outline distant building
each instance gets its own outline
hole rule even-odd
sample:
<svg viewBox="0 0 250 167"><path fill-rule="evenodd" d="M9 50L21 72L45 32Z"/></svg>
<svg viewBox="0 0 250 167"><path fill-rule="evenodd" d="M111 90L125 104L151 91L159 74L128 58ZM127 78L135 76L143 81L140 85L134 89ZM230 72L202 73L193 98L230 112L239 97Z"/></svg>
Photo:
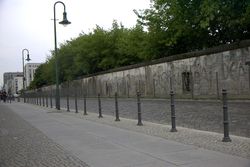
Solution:
<svg viewBox="0 0 250 167"><path fill-rule="evenodd" d="M40 63L27 63L25 66L24 71L25 69L25 88L29 86L31 82L32 81L33 81L35 73L35 70L42 64Z"/></svg>
<svg viewBox="0 0 250 167"><path fill-rule="evenodd" d="M13 80L15 76L16 77L19 76L23 76L23 73L21 72L7 72L3 74L4 80L4 85L7 84L8 79L9 80Z"/></svg>
<svg viewBox="0 0 250 167"><path fill-rule="evenodd" d="M19 93L23 88L23 72L7 72L3 74L4 84L3 89L7 91L8 93L13 95ZM41 63L27 63L24 68L24 79L25 77L24 87L25 89L29 86L31 82L34 78L35 71L37 68Z"/></svg>
<svg viewBox="0 0 250 167"><path fill-rule="evenodd" d="M14 79L12 83L13 85L12 84L13 88L12 94L19 94L20 90L24 89L23 88L23 77L21 76L16 76L18 77L14 77Z"/></svg>
<svg viewBox="0 0 250 167"><path fill-rule="evenodd" d="M4 84L3 89L7 91L9 93L16 93L15 89L16 90L17 89L13 86L15 85L14 83L14 79L17 78L18 78L18 82L17 85L18 83L17 87L18 85L18 90L21 90L23 88L22 84L20 86L20 82L22 83L23 73L21 72L7 72L3 74L4 82Z"/></svg>
<svg viewBox="0 0 250 167"><path fill-rule="evenodd" d="M8 94L15 95L13 94L18 94L21 92L19 91L23 89L23 78L22 76L18 76L16 77L12 78L14 79L7 80L7 83L5 85L5 90L6 90Z"/></svg>

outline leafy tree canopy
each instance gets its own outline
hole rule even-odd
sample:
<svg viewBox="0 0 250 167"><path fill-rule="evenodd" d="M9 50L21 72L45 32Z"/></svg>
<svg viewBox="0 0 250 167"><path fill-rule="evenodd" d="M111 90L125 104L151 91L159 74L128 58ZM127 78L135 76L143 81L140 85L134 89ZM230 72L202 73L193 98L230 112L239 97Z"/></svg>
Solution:
<svg viewBox="0 0 250 167"><path fill-rule="evenodd" d="M98 72L118 67L137 63L175 54L206 48L222 44L226 44L250 38L250 0L151 0L151 7L148 9L134 11L138 18L138 23L132 28L124 28L124 26L114 21L111 29L107 30L97 26L88 34L82 33L76 38L63 43L58 50L59 74L60 82L71 80L84 75ZM51 56L46 62L37 69L34 80L31 84L30 88L37 88L46 85L55 83L55 58L53 50Z"/></svg>
<svg viewBox="0 0 250 167"><path fill-rule="evenodd" d="M105 30L98 26L91 32L88 34L82 33L76 38L61 44L58 50L58 55L59 73L60 82L71 80L83 75L90 74L126 65L134 64L151 58L149 56L144 50L145 46L145 40L147 33L143 31L143 27L141 25L137 25L133 28L128 29L123 27L123 25L119 25L116 21L114 21L110 30ZM50 84L55 83L55 67L55 58L53 50L50 54L52 55L48 60L37 69L34 80L31 84L30 88L34 89L42 86Z"/></svg>
<svg viewBox="0 0 250 167"><path fill-rule="evenodd" d="M250 35L250 0L175 0L152 0L152 4L150 9L147 9L137 13L140 23L148 28L149 34L153 40L153 45L158 50L157 57L159 57L182 52L186 52L192 50L201 49L222 44L230 43L245 39L249 39Z"/></svg>

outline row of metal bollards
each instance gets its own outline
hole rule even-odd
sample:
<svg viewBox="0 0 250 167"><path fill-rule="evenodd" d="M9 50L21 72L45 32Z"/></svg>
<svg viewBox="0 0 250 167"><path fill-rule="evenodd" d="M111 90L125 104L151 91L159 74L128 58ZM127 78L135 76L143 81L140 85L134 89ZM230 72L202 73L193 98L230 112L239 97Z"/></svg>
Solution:
<svg viewBox="0 0 250 167"><path fill-rule="evenodd" d="M174 95L174 92L172 91L170 92L171 102L171 121L172 125L171 132L177 132L175 120L176 117L175 114ZM142 126L143 125L142 120L141 103L141 96L140 92L137 92L137 101L138 121L137 125L140 126ZM116 118L115 121L120 121L119 117L118 100L118 96L116 92L115 95L115 114ZM98 104L99 118L103 118L102 114L101 101L100 95L98 92ZM86 102L84 102L84 106L86 107Z"/></svg>
<svg viewBox="0 0 250 167"><path fill-rule="evenodd" d="M223 115L224 133L224 136L222 140L224 142L231 142L231 140L229 136L229 128L228 111L227 96L227 92L224 88L222 91ZM44 96L45 95L34 98L30 98L32 99L26 97L26 102L31 103L37 104L37 105L49 107L49 97L50 99L50 107L53 108L52 98L52 94L48 97L48 95ZM171 128L170 132L177 132L176 125L175 104L175 93L171 89L170 94L170 99L171 119ZM137 125L139 126L143 126L142 120L141 101L141 96L140 92L137 92L137 105L138 121ZM118 95L116 91L115 96L115 121L120 121L119 115L118 100ZM98 118L103 118L101 100L100 93L98 93ZM77 92L76 90L75 93L75 113L78 113ZM87 115L86 104L86 95L84 95L84 115ZM70 112L69 99L69 95L68 93L66 98L67 102L67 111Z"/></svg>
<svg viewBox="0 0 250 167"><path fill-rule="evenodd" d="M77 98L78 100L77 93L76 91L75 94L75 99L74 97L75 105L75 113L78 113L78 102ZM69 94L67 94L66 99L66 103L67 111L70 112L69 99ZM86 105L86 95L84 95L84 115L89 115L87 114Z"/></svg>
<svg viewBox="0 0 250 167"><path fill-rule="evenodd" d="M224 129L224 136L222 141L225 142L231 142L231 140L229 136L229 130L228 111L227 96L227 92L224 88L222 91L223 113L223 117ZM170 93L170 99L171 117L171 127L172 125L170 132L177 132L176 125L175 105L174 96L174 91L171 90ZM138 117L138 121L137 125L140 126L144 125L143 124L142 121L141 102L140 100L141 96L140 92L137 92L137 101ZM118 96L116 92L115 95L115 117L116 117L115 121L120 121L119 117L118 100ZM101 102L100 93L98 93L98 104L99 118L103 118L102 113ZM86 96L84 96L84 115L86 115ZM76 99L77 101L77 98Z"/></svg>
<svg viewBox="0 0 250 167"><path fill-rule="evenodd" d="M222 95L223 111L223 116L224 132L224 136L222 140L224 142L231 142L231 140L229 136L229 128L228 111L227 96L227 92L224 88L222 91ZM172 91L170 91L170 97L171 113L171 123L172 127L170 131L173 132L177 132L175 118L176 120L175 111L174 96L174 92Z"/></svg>
<svg viewBox="0 0 250 167"><path fill-rule="evenodd" d="M51 96L45 95L41 95L39 96L34 97L36 98L32 98L26 97L26 101L27 103L31 103L45 107L45 106L48 107L49 107L49 104L52 109L53 107L52 94Z"/></svg>

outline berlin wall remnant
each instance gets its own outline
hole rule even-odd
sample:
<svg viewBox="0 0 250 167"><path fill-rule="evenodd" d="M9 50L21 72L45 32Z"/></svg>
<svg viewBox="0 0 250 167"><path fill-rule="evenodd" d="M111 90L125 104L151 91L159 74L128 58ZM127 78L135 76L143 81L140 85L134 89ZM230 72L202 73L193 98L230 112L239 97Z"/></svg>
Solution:
<svg viewBox="0 0 250 167"><path fill-rule="evenodd" d="M120 97L136 97L136 93L139 87L142 97L168 97L168 94L171 89L176 93L176 97L187 98L212 98L217 99L219 98L218 91L224 88L230 91L230 97L237 98L243 98L250 99L250 71L246 61L250 59L250 40L246 40L235 44L219 46L205 50L176 55L160 59L145 63L138 64L111 70L83 77L77 81L82 85L79 88L85 89L78 91L86 93L87 96L96 97L98 91L104 97L108 97L118 91Z"/></svg>

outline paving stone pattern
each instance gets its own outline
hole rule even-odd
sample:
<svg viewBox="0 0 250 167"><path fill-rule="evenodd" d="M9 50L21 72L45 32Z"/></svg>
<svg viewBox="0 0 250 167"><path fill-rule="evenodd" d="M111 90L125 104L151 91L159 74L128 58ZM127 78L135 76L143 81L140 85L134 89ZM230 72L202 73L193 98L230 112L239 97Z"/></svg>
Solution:
<svg viewBox="0 0 250 167"><path fill-rule="evenodd" d="M88 165L83 162L69 152L65 150L60 146L47 137L40 131L32 126L8 108L4 106L5 104L1 104L0 119L0 167L88 167Z"/></svg>
<svg viewBox="0 0 250 167"><path fill-rule="evenodd" d="M84 115L83 109L79 109L79 113L75 113L75 111L71 109L71 112L67 112L65 107L61 105L61 110L46 108L48 114L53 113L58 113L65 114L69 116L73 116L85 120L94 121L98 123L106 124L112 126L133 131L163 138L175 141L189 145L193 145L198 147L233 155L239 156L241 157L250 159L250 138L230 135L232 142L222 142L223 134L214 132L204 131L187 128L185 128L178 126L177 127L178 132L174 133L170 132L171 126L157 123L153 123L148 121L143 120L143 126L137 126L137 119L128 119L120 116L121 121L117 122L115 121L115 117L112 115L103 114L104 118L98 118L98 112L88 112L88 115ZM92 103L97 103L94 99ZM27 105L26 103L22 105Z"/></svg>
<svg viewBox="0 0 250 167"><path fill-rule="evenodd" d="M232 142L222 142L223 134L212 132L203 131L191 129L187 128L177 127L178 132L173 132L175 133L170 132L171 126L167 125L159 124L143 121L144 126L136 126L137 121L132 119L121 118L122 121L116 122L114 117L109 115L104 115L103 114L104 118L98 118L98 113L88 113L88 115L84 115L82 110L78 114L71 112L67 112L66 110L56 111L67 115L77 117L84 120L94 121L98 123L106 124L112 126L149 135L156 136L170 140L176 141L184 144L197 146L197 147L220 152L224 153L238 156L250 159L250 138L242 137L231 135Z"/></svg>
<svg viewBox="0 0 250 167"><path fill-rule="evenodd" d="M175 101L176 113L176 124L178 128L178 126L196 129L201 130L223 133L223 118L222 101L210 101L180 100ZM238 136L250 137L250 101L229 101L228 104L229 122L230 130L230 134ZM141 99L142 116L142 120L151 121L149 122L171 125L170 106L170 101L167 99ZM120 116L126 118L137 119L137 103L136 99L130 98L119 98L118 100L119 110ZM115 109L115 102L113 98L102 98L102 110L103 114L114 115ZM96 98L87 98L87 111L90 112L98 113L98 102ZM70 107L73 112L75 110L75 106L74 99L70 99ZM83 110L83 99L78 100L78 106L79 110ZM66 99L61 99L61 107L66 109Z"/></svg>

